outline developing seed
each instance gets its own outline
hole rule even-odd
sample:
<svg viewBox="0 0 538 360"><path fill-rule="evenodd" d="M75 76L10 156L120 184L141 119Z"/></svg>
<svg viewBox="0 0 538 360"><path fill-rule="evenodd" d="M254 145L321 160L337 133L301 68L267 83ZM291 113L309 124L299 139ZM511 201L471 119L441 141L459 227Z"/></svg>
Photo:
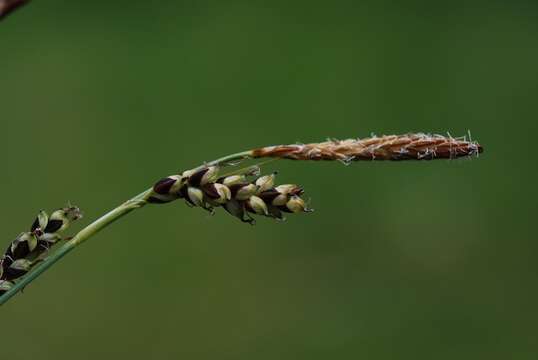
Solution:
<svg viewBox="0 0 538 360"><path fill-rule="evenodd" d="M258 188L258 192L260 193L268 190L272 188L273 188L274 184L275 177L275 173L268 175L266 175L261 177L256 180L255 184Z"/></svg>
<svg viewBox="0 0 538 360"><path fill-rule="evenodd" d="M307 209L305 203L303 199L296 195L293 195L284 207L280 207L281 210L291 212L291 213L308 212L312 210Z"/></svg>
<svg viewBox="0 0 538 360"><path fill-rule="evenodd" d="M246 202L246 209L251 212L258 215L269 215L267 206L263 200L257 196L253 195Z"/></svg>
<svg viewBox="0 0 538 360"><path fill-rule="evenodd" d="M199 189L194 187L188 187L187 190L187 195L186 200L191 204L194 206L204 207L204 196L203 191Z"/></svg>
<svg viewBox="0 0 538 360"><path fill-rule="evenodd" d="M243 175L232 175L234 176L230 176L220 179L222 184L227 186L229 187L233 185L242 184L246 183L246 177Z"/></svg>
<svg viewBox="0 0 538 360"><path fill-rule="evenodd" d="M247 184L239 186L238 185L234 195L234 191L232 191L233 197L238 200L243 201L248 199L252 196L257 192L257 188L256 185L252 184Z"/></svg>

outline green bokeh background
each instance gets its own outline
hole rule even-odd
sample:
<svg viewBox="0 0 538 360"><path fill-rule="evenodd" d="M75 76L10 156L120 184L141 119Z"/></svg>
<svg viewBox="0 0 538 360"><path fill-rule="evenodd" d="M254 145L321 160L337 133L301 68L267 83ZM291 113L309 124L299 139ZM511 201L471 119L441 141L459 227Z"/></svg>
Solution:
<svg viewBox="0 0 538 360"><path fill-rule="evenodd" d="M163 177L229 153L264 145L418 131L464 135L469 129L487 150L476 160L353 164L276 162L265 170L279 169L279 181L304 184L316 213L291 217L284 224L261 219L255 227L244 225L222 212L213 217L178 202L133 213L77 249L0 310L1 359L356 359L536 359L538 352L538 249L536 231L537 197L536 124L538 117L538 4L534 1L379 2L337 1L35 1L0 23L0 103L4 153L0 233L5 245L30 224L39 208L54 209L70 200L84 209L86 216L76 229Z"/></svg>

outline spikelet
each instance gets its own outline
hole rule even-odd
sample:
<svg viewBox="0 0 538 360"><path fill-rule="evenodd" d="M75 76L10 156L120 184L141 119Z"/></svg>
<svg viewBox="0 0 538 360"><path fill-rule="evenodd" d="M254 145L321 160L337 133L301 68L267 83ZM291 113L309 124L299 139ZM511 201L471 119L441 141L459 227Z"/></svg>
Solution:
<svg viewBox="0 0 538 360"><path fill-rule="evenodd" d="M78 207L70 206L55 211L49 216L45 211L40 211L32 225L29 232L22 233L14 240L10 244L0 259L0 290L10 286L11 282L23 276L45 256L49 249L55 244L62 239L60 233L69 227L71 223L82 217L82 213Z"/></svg>
<svg viewBox="0 0 538 360"><path fill-rule="evenodd" d="M179 175L172 175L158 181L153 187L153 191L147 202L152 203L163 203L182 198L191 206L205 209L213 213L215 208L222 207L230 214L244 222L253 224L255 221L251 215L264 216L283 220L283 212L291 213L306 212L310 211L300 197L303 192L297 185L282 185L275 187L274 183L276 173L259 177L251 181L246 177L253 174L218 177L219 169L215 166L208 166L196 171L186 171Z"/></svg>

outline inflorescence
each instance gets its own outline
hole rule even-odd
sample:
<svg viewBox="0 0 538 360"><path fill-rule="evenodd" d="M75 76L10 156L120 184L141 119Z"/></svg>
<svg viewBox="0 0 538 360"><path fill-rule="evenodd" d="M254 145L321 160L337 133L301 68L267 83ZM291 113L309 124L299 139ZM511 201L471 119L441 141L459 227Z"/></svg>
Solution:
<svg viewBox="0 0 538 360"><path fill-rule="evenodd" d="M21 233L9 246L3 255L0 259L0 295L6 292L13 286L13 282L26 274L39 262L43 261L51 247L63 239L60 234L69 227L72 222L83 217L79 208L74 206L69 206L54 211L50 216L44 211L40 211L32 225L30 231Z"/></svg>
<svg viewBox="0 0 538 360"><path fill-rule="evenodd" d="M219 168L215 166L206 166L201 169L185 171L180 175L172 175L158 181L153 188L153 192L147 201L151 203L166 203L181 198L185 200L188 205L202 208L213 213L215 208L222 207L229 213L244 222L254 225L255 221L250 214L265 216L284 221L283 213L296 213L312 211L301 197L305 191L297 185L289 184L275 186L275 173L268 175L257 177L256 171L244 174L219 177ZM256 177L253 181L249 181L248 177Z"/></svg>
<svg viewBox="0 0 538 360"><path fill-rule="evenodd" d="M59 251L47 257L50 247L64 239L60 235L72 222L82 217L79 208L71 206L56 210L49 217L43 210L39 213L29 232L22 233L13 241L0 259L0 304L4 303L16 293L21 290L65 254L101 229L132 210L148 203L166 203L182 198L190 206L203 208L213 214L216 208L221 207L243 222L254 224L253 214L284 221L283 213L311 212L303 199L304 191L299 185L289 184L275 186L275 173L259 177L259 167L252 167L245 171L237 170L229 174L219 175L219 165L231 165L233 161L249 159L270 158L298 160L325 160L340 161L346 164L356 161L380 161L452 159L477 155L483 152L483 147L469 137L454 138L449 135L412 134L376 136L362 139L333 140L317 143L272 146L254 149L226 156L201 167L159 180L154 186L121 205L89 225ZM38 262L43 262L42 266L36 267L32 273L27 274Z"/></svg>

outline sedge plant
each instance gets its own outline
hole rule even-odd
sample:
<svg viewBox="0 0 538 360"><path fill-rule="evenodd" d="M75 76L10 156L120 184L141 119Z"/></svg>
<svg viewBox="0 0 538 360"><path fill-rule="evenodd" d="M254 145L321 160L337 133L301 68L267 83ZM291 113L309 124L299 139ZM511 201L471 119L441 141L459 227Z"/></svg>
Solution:
<svg viewBox="0 0 538 360"><path fill-rule="evenodd" d="M340 161L347 165L355 161L389 161L451 159L476 155L483 151L482 146L470 139L418 133L412 134L371 137L363 139L333 140L318 143L268 146L228 155L195 168L165 177L158 181L150 188L133 197L91 223L71 238L63 235L71 223L81 218L83 214L78 207L70 205L56 210L49 215L42 210L27 231L22 233L13 240L0 258L0 306L5 303L53 265L78 246L118 219L149 204L160 204L182 199L191 207L198 207L213 213L220 207L243 223L255 224L255 217L267 217L283 221L285 215L312 212L303 199L304 191L298 184L275 184L276 173L261 175L260 164L237 170L233 167L242 160L268 158L304 161L311 160ZM52 247L62 241L66 242L53 253Z"/></svg>

